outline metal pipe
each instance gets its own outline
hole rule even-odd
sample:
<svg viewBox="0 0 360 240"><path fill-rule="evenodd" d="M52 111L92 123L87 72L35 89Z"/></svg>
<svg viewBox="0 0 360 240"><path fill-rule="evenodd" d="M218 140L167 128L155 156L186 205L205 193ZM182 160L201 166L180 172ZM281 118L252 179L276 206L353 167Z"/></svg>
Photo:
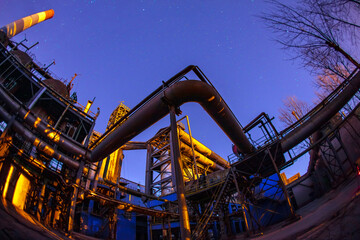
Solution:
<svg viewBox="0 0 360 240"><path fill-rule="evenodd" d="M192 151L193 155L193 159L194 163L193 164L193 169L194 167L193 171L195 171L195 174L192 175L194 175L193 179L195 180L199 178L197 165L195 156L195 152L194 148L193 139L191 131L190 122L189 124L189 119L188 115L184 116L186 117L187 127L188 127L189 135L190 144Z"/></svg>
<svg viewBox="0 0 360 240"><path fill-rule="evenodd" d="M76 155L80 158L86 156L86 148L80 143L61 134L61 132L57 130L39 118L34 115L31 111L27 109L11 97L3 87L0 87L0 99L6 104L6 108L10 110L11 113L16 114L21 118L29 125L36 129L41 135L48 138L53 142L58 144L66 151L68 151Z"/></svg>
<svg viewBox="0 0 360 240"><path fill-rule="evenodd" d="M194 147L195 150L203 155L213 161L217 164L225 168L229 168L230 167L230 163L225 160L217 154L198 141L194 138L192 138L192 140ZM180 129L179 133L179 137L181 141L190 146L191 146L191 136L181 129Z"/></svg>
<svg viewBox="0 0 360 240"><path fill-rule="evenodd" d="M196 69L197 67L193 65L189 65L181 71L175 75L165 82L164 81L162 85L155 90L149 95L134 107L126 114L120 119L112 126L99 138L93 143L91 147L95 146L99 142L104 138L120 124L125 119L129 116L136 110L144 105L164 88L164 86L168 86L179 80L186 74L192 70Z"/></svg>
<svg viewBox="0 0 360 240"><path fill-rule="evenodd" d="M333 117L336 113L340 111L343 106L347 103L360 88L360 72L358 72L349 82L338 96L335 97L330 103L326 105L309 119L305 121L299 126L283 137L281 141L281 145L284 153L289 150L298 144L305 139L311 136L311 134L318 130L320 127Z"/></svg>
<svg viewBox="0 0 360 240"><path fill-rule="evenodd" d="M25 138L33 144L39 151L43 152L50 157L52 157L61 162L62 162L68 166L74 168L78 168L79 166L79 162L75 161L59 152L45 142L36 137L33 133L24 127L21 123L16 120L12 123L11 128L13 129L19 134ZM0 115L2 119L6 122L10 121L12 117L4 108L0 106Z"/></svg>
<svg viewBox="0 0 360 240"><path fill-rule="evenodd" d="M131 189L123 186L118 183L119 184L116 184L110 181L106 180L103 181L108 184L113 186L117 186L118 189L123 192L139 197L143 197L148 198L154 200L163 201L161 202L171 203L171 201L163 198L158 197L154 195L149 195L151 194L144 193L140 191ZM176 203L174 202L173 202L174 204Z"/></svg>
<svg viewBox="0 0 360 240"><path fill-rule="evenodd" d="M194 152L194 156L196 159L196 161L207 167L209 167L213 170L224 170L224 168L216 163L210 159L206 157L200 153L196 151ZM192 148L187 145L183 143L184 144L180 144L180 149L183 154L189 157L193 157Z"/></svg>
<svg viewBox="0 0 360 240"><path fill-rule="evenodd" d="M98 161L105 157L120 147L144 130L169 113L167 104L164 100L173 102L180 105L186 102L193 101L199 102L203 107L226 133L233 142L240 147L248 150L252 148L251 144L247 140L236 120L232 117L230 109L225 105L222 99L213 88L204 82L192 80L189 81L179 82L166 89L163 94L152 99L122 125L112 133L100 144L94 150L95 154L90 155L82 145L66 137L39 118L35 117L30 111L17 102L7 94L6 90L0 88L0 98L5 102L7 106L13 113L17 112L22 119L29 125L34 126L40 134L48 138L59 145L65 150L70 152L80 157L84 156L92 161Z"/></svg>
<svg viewBox="0 0 360 240"><path fill-rule="evenodd" d="M4 26L0 29L0 31L5 33L5 34L9 39L20 33L28 28L29 28L37 24L53 17L54 15L54 11L55 10L51 9L46 11L41 12L22 18Z"/></svg>
<svg viewBox="0 0 360 240"><path fill-rule="evenodd" d="M156 96L147 102L126 121L111 133L98 145L93 149L90 160L93 161L98 161L105 157L149 127L169 113L168 103L179 106L187 102L195 102L199 103L238 148L245 153L250 153L255 149L248 140L243 132L241 127L229 108L215 89L205 82L194 80L189 80L178 82L163 91L163 93Z"/></svg>
<svg viewBox="0 0 360 240"><path fill-rule="evenodd" d="M145 142L138 142L134 141L130 141L128 142L121 147L122 150L134 150L147 149L147 143Z"/></svg>

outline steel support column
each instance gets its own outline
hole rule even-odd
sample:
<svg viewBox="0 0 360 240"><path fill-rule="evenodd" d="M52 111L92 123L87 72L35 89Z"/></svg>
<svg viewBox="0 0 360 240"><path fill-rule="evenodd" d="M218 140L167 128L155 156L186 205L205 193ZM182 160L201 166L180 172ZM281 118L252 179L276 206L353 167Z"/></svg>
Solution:
<svg viewBox="0 0 360 240"><path fill-rule="evenodd" d="M3 164L0 171L0 192L2 197L3 193L7 176L8 176L11 165L11 159L8 154L9 152L10 143L12 142L11 131L11 126L12 126L16 116L14 115L13 115L7 125L3 132L1 133L0 140L2 147L0 150L0 157L5 160L3 160ZM4 145L8 142L9 142L7 146Z"/></svg>
<svg viewBox="0 0 360 240"><path fill-rule="evenodd" d="M171 226L170 217L168 217L167 221L168 219L168 235L169 235L168 239L171 240L172 240L172 236L170 235L172 235L171 230Z"/></svg>
<svg viewBox="0 0 360 240"><path fill-rule="evenodd" d="M44 182L43 187L42 185L41 190L39 194L38 195L38 205L36 213L37 220L40 221L41 221L41 213L43 208L43 204L45 195L46 186L46 182Z"/></svg>
<svg viewBox="0 0 360 240"><path fill-rule="evenodd" d="M75 214L75 210L77 198L79 190L79 188L78 186L80 185L81 177L82 175L85 162L81 160L80 164L76 177L75 184L71 198L70 210L69 213L68 226L67 230L70 235L73 229L73 226Z"/></svg>
<svg viewBox="0 0 360 240"><path fill-rule="evenodd" d="M274 168L276 172L279 179L279 184L283 191L284 195L285 198L290 209L291 215L291 216L295 218L296 216L296 214L291 203L288 193L285 186L283 182L279 171L274 158L271 153L269 149L267 150L271 160ZM276 152L275 153L276 155Z"/></svg>
<svg viewBox="0 0 360 240"><path fill-rule="evenodd" d="M245 210L246 208L245 203L244 196L243 192L241 192L239 187L235 173L233 170L233 168L230 169L230 170L234 177L234 182L238 195L238 199L240 202L243 216L245 225L246 231L248 235L249 237L250 235L250 231L246 214Z"/></svg>
<svg viewBox="0 0 360 240"><path fill-rule="evenodd" d="M153 159L152 157L153 149L151 145L152 144L147 144L147 151L146 168L145 185L145 193L149 195L151 195L153 194L151 186L153 178L153 173L151 169L153 164Z"/></svg>
<svg viewBox="0 0 360 240"><path fill-rule="evenodd" d="M185 196L185 191L183 177L183 172L181 159L180 154L177 126L175 110L175 106L170 106L170 114L171 134L170 138L171 146L171 162L175 171L172 173L175 177L176 182L175 182L177 198L179 210L180 220L180 225L181 239L185 240L190 240L191 234L189 218L188 213Z"/></svg>
<svg viewBox="0 0 360 240"><path fill-rule="evenodd" d="M152 224L153 218L152 216L148 216L148 231L149 235L148 236L148 240L153 240L152 233Z"/></svg>
<svg viewBox="0 0 360 240"><path fill-rule="evenodd" d="M101 169L101 168L103 161L104 160L102 160L98 162L96 172L93 180L89 180L94 182L92 182L91 191L96 191L97 189L98 181Z"/></svg>

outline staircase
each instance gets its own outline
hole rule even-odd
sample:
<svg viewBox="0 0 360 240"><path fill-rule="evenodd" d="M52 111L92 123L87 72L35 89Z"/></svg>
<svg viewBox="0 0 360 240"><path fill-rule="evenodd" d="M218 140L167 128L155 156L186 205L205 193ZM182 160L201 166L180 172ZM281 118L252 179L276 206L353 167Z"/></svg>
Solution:
<svg viewBox="0 0 360 240"><path fill-rule="evenodd" d="M203 212L195 228L192 232L192 234L191 238L194 239L205 239L206 237L206 230L207 230L209 226L209 222L212 216L220 215L219 210L220 212L220 207L226 204L226 201L228 194L227 194L232 186L233 179L234 177L230 170L224 182L218 186L213 195L206 208Z"/></svg>

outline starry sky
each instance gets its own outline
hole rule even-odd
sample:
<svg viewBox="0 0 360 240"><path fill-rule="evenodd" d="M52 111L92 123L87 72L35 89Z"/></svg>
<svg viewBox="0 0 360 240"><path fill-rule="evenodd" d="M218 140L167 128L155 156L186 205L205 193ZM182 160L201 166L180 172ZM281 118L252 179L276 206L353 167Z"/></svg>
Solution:
<svg viewBox="0 0 360 240"><path fill-rule="evenodd" d="M49 69L63 80L70 80L74 73L78 73L73 90L77 92L79 103L85 105L88 100L96 97L92 110L100 106L101 112L94 130L104 132L110 114L121 101L132 108L165 81L187 66L198 65L217 89L242 124L244 126L260 113L265 112L275 117L274 123L279 131L285 127L278 119L278 111L286 97L295 95L300 99L311 103L315 100L313 78L298 60L289 60L292 55L275 43L273 34L257 16L269 10L269 5L263 0L115 0L68 0L64 1L42 0L0 0L0 26L21 18L45 10L54 9L55 13L54 18L35 26L16 36L13 40L20 41L26 37L29 45L41 42L30 51L36 55L37 61L47 65L55 60L56 64ZM197 103L189 103L180 107L184 115L189 115L193 136L224 158L231 154L231 142ZM126 151L122 171L122 176L136 182L144 183L146 150ZM166 117L135 138L136 141L145 141L152 137L159 129L169 125L170 119ZM298 172L305 174L307 167L307 162L303 160L285 171L288 177Z"/></svg>

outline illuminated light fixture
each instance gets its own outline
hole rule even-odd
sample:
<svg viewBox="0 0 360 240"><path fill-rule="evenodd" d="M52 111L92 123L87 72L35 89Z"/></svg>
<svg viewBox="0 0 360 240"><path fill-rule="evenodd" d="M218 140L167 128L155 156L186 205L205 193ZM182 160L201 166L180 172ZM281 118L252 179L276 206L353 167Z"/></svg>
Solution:
<svg viewBox="0 0 360 240"><path fill-rule="evenodd" d="M14 193L12 201L13 205L20 209L24 209L25 202L28 190L30 185L30 181L22 174L21 173L17 182Z"/></svg>
<svg viewBox="0 0 360 240"><path fill-rule="evenodd" d="M8 191L9 184L13 171L14 167L13 169L13 166L11 166L8 174L4 188L3 195L2 195L4 199L6 197L7 189Z"/></svg>
<svg viewBox="0 0 360 240"><path fill-rule="evenodd" d="M84 110L85 113L88 113L90 109L91 105L92 107L93 101L89 100L88 100L87 104Z"/></svg>
<svg viewBox="0 0 360 240"><path fill-rule="evenodd" d="M360 175L360 169L358 165L357 168L357 174Z"/></svg>

